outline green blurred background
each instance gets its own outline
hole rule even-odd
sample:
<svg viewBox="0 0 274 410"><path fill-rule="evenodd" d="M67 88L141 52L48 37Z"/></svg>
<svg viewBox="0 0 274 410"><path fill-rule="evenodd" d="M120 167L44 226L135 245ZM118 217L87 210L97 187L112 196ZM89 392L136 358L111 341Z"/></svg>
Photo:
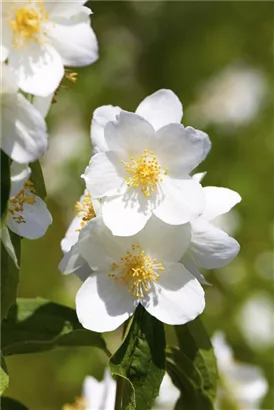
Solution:
<svg viewBox="0 0 274 410"><path fill-rule="evenodd" d="M274 329L273 322L273 238L274 234L273 195L273 42L274 2L166 2L96 1L90 5L93 11L92 24L99 41L100 58L93 66L77 70L80 77L75 85L68 83L60 92L48 116L50 147L42 162L48 193L48 207L52 213L54 222L44 237L36 241L23 240L21 281L19 294L23 297L42 297L71 306L81 282L73 276L65 277L57 270L61 257L60 242L73 215L73 205L83 191L83 182L80 177L90 159L91 149L89 134L90 122L94 108L106 104L118 105L133 112L141 100L159 88L170 88L178 95L184 106L183 124L202 129L210 135L213 146L208 158L199 168L208 172L203 184L229 187L241 193L242 201L223 223L241 244L241 252L237 259L226 268L207 273L207 280L214 285L206 289L207 306L202 317L210 335L220 329L224 331L237 359L261 366L269 386L273 386ZM60 410L64 403L71 402L80 394L83 380L88 373L101 378L106 359L100 351L91 348L65 349L38 355L14 356L7 359L11 380L7 394L21 401L32 410ZM263 402L262 409L273 409L273 393L270 388ZM120 333L116 332L108 337L112 350L119 342Z"/></svg>

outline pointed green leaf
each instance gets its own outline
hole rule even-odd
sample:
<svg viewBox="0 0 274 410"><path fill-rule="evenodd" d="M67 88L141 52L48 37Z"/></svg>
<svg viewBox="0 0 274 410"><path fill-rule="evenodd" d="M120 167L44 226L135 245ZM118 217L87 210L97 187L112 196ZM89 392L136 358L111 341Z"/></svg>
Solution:
<svg viewBox="0 0 274 410"><path fill-rule="evenodd" d="M0 394L2 395L6 388L8 387L9 383L9 377L7 367L3 356L1 352L1 366L0 383Z"/></svg>
<svg viewBox="0 0 274 410"><path fill-rule="evenodd" d="M17 296L17 291L19 280L19 267L20 261L21 239L18 235L11 232L10 233L10 237L13 248L9 253L1 240L1 319L6 318L10 307L14 304ZM14 252L17 262L17 267L14 260L15 259L10 256L10 252Z"/></svg>
<svg viewBox="0 0 274 410"><path fill-rule="evenodd" d="M2 322L2 350L4 355L42 352L61 347L72 346L91 346L100 348L108 353L105 342L100 334L84 329L78 320L75 310L43 299L22 299L18 298L16 304L10 310L7 319Z"/></svg>
<svg viewBox="0 0 274 410"><path fill-rule="evenodd" d="M163 324L147 313L140 304L136 310L128 332L122 344L114 355L111 357L109 365L112 373L121 377L125 380L122 402L122 409L130 410L134 409L139 410L146 410L151 409L154 401L158 394L159 390L165 371L165 336Z"/></svg>
<svg viewBox="0 0 274 410"><path fill-rule="evenodd" d="M31 171L30 179L33 183L35 188L35 190L38 196L43 199L47 196L45 184L41 166L39 161L35 161L35 162L29 164L32 172Z"/></svg>
<svg viewBox="0 0 274 410"><path fill-rule="evenodd" d="M5 218L9 198L10 190L10 160L8 156L1 150L1 220L2 222Z"/></svg>
<svg viewBox="0 0 274 410"><path fill-rule="evenodd" d="M1 410L28 410L28 408L24 405L16 400L12 399L8 397L2 397L1 400Z"/></svg>

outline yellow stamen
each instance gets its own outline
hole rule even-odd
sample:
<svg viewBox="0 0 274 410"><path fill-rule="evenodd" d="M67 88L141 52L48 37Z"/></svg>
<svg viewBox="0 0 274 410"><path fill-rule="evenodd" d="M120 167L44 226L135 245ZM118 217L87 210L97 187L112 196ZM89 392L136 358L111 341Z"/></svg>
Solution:
<svg viewBox="0 0 274 410"><path fill-rule="evenodd" d="M137 160L131 157L129 162L121 161L125 166L126 171L131 175L126 178L126 182L129 187L140 187L141 191L146 197L150 197L154 193L156 192L158 183L163 181L163 175L167 175L168 168L162 168L159 164L158 160L153 151L149 151L145 148L144 152Z"/></svg>
<svg viewBox="0 0 274 410"><path fill-rule="evenodd" d="M26 203L30 205L33 205L36 201L35 196L36 192L34 188L33 184L31 181L27 181L24 185L24 186L17 194L17 195L9 200L9 212L12 216L12 217L18 224L23 223L25 223L24 216L23 218L22 214L24 210L24 204Z"/></svg>
<svg viewBox="0 0 274 410"><path fill-rule="evenodd" d="M155 259L153 259L145 254L144 250L141 250L140 246L133 244L131 247L131 252L128 251L125 256L120 258L120 261L112 264L112 269L108 276L128 286L128 289L132 296L139 298L144 298L146 293L150 292L152 287L153 282L157 282L160 276L158 272L164 270L163 264Z"/></svg>
<svg viewBox="0 0 274 410"><path fill-rule="evenodd" d="M90 194L86 193L81 201L77 201L74 206L74 210L81 219L81 228L83 228L88 221L96 217L96 214L92 203Z"/></svg>
<svg viewBox="0 0 274 410"><path fill-rule="evenodd" d="M72 404L65 404L62 408L62 410L88 410L87 407L87 402L85 398L81 397L76 397L75 402Z"/></svg>
<svg viewBox="0 0 274 410"><path fill-rule="evenodd" d="M65 76L65 78L73 83L76 83L78 78L78 73L76 72L65 72L64 78Z"/></svg>

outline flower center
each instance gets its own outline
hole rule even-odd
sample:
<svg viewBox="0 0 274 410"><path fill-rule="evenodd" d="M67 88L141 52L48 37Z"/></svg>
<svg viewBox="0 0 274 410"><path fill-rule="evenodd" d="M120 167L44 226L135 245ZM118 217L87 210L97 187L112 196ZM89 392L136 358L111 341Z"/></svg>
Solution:
<svg viewBox="0 0 274 410"><path fill-rule="evenodd" d="M146 293L151 292L152 282L157 282L160 276L158 272L164 270L163 264L155 259L153 259L149 256L145 255L144 251L137 245L133 244L131 247L132 251L128 251L125 256L121 258L119 263L113 263L111 273L109 273L109 277L116 279L118 282L126 284L130 293L135 297L140 298L144 298Z"/></svg>
<svg viewBox="0 0 274 410"><path fill-rule="evenodd" d="M9 212L11 215L13 220L19 224L21 223L25 223L24 217L22 215L24 208L25 203L31 205L35 204L36 201L35 196L35 190L32 182L31 181L27 181L24 185L24 186L17 194L17 195L9 200Z"/></svg>
<svg viewBox="0 0 274 410"><path fill-rule="evenodd" d="M156 192L158 183L163 181L162 175L167 175L168 169L160 166L156 156L153 151L149 151L145 148L144 152L137 160L131 157L129 162L121 161L125 166L126 171L131 175L126 178L126 182L129 187L140 187L141 191L147 197Z"/></svg>
<svg viewBox="0 0 274 410"><path fill-rule="evenodd" d="M12 13L8 18L8 22L13 32L13 43L14 47L19 48L25 45L29 40L33 40L39 42L41 38L41 27L42 23L46 21L49 17L44 8L42 0L38 0L31 6L26 6L18 9L12 12Z"/></svg>
<svg viewBox="0 0 274 410"><path fill-rule="evenodd" d="M62 410L88 410L87 407L87 402L85 398L81 397L78 397L74 400L76 401L72 404L65 404L62 408Z"/></svg>
<svg viewBox="0 0 274 410"><path fill-rule="evenodd" d="M96 214L92 203L90 194L89 193L85 193L84 198L79 201L75 202L74 209L77 213L78 217L82 218L81 219L81 228L83 228L88 221L96 217Z"/></svg>

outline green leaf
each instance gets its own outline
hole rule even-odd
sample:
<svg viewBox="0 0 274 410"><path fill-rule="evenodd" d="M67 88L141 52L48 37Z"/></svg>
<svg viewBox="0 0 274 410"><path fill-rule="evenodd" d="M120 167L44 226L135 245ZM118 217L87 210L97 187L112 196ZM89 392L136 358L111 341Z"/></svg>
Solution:
<svg viewBox="0 0 274 410"><path fill-rule="evenodd" d="M131 409L142 410L146 410L151 409L155 399L157 397L162 379L165 373L165 336L163 324L147 313L143 307L139 305L136 310L128 332L122 344L114 355L111 357L109 365L112 373L121 377L126 380L122 396L122 409L131 410Z"/></svg>
<svg viewBox="0 0 274 410"><path fill-rule="evenodd" d="M2 397L1 400L1 410L28 410L28 408L26 406L19 402L15 400L8 397Z"/></svg>
<svg viewBox="0 0 274 410"><path fill-rule="evenodd" d="M78 320L75 310L43 299L22 299L18 298L16 304L10 310L7 319L2 322L2 351L5 356L14 354L35 353L46 351L61 347L72 346L91 346L100 348L108 354L105 342L100 334L84 329Z"/></svg>
<svg viewBox="0 0 274 410"><path fill-rule="evenodd" d="M1 352L1 367L0 372L1 370L0 379L0 394L2 395L6 388L8 387L9 383L9 377L7 367L3 356Z"/></svg>
<svg viewBox="0 0 274 410"><path fill-rule="evenodd" d="M19 281L19 268L20 260L21 242L21 238L17 235L11 232L10 233L10 237L13 248L13 250L8 252L2 241L1 242L1 319L6 318L10 307L14 304L17 296L17 289ZM10 252L14 252L14 257L10 256ZM14 260L15 256L17 261L17 266Z"/></svg>
<svg viewBox="0 0 274 410"><path fill-rule="evenodd" d="M16 251L12 242L10 232L6 225L1 230L1 240L6 250L13 261L16 267L19 269L19 262L17 256ZM14 235L16 234L11 234Z"/></svg>
<svg viewBox="0 0 274 410"><path fill-rule="evenodd" d="M9 198L10 190L10 160L8 156L1 150L1 220L2 222L5 218Z"/></svg>
<svg viewBox="0 0 274 410"><path fill-rule="evenodd" d="M30 179L31 181L34 185L35 190L38 196L43 199L47 196L45 184L41 166L39 161L35 161L35 162L29 164L30 167L32 172L31 171Z"/></svg>
<svg viewBox="0 0 274 410"><path fill-rule="evenodd" d="M216 393L218 380L218 374L216 358L214 352L210 339L204 326L199 318L194 319L196 320L190 322L183 326L175 326L176 333L181 351L191 360L200 373L202 378L204 391L213 401L216 397Z"/></svg>

